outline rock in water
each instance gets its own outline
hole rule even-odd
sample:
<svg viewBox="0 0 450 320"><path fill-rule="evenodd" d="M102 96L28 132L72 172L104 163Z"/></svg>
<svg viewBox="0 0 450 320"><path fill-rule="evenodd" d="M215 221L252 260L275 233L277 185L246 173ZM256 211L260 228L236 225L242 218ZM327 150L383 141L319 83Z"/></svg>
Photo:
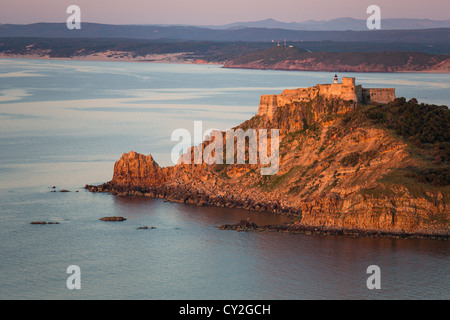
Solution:
<svg viewBox="0 0 450 320"><path fill-rule="evenodd" d="M104 221L123 221L127 220L126 218L119 216L113 216L111 217L104 217L99 219L99 220Z"/></svg>
<svg viewBox="0 0 450 320"><path fill-rule="evenodd" d="M227 225L221 225L217 227L222 230L227 230L246 231L251 231L256 230L258 229L258 225L257 225L248 218L245 220L241 220L239 223L230 225L226 224Z"/></svg>
<svg viewBox="0 0 450 320"><path fill-rule="evenodd" d="M38 221L34 221L29 224L32 224L37 225L52 224L59 224L59 222L54 222Z"/></svg>
<svg viewBox="0 0 450 320"><path fill-rule="evenodd" d="M246 228L251 228L255 229L258 228L258 225L257 225L248 218L245 220L241 220L238 225L241 227Z"/></svg>

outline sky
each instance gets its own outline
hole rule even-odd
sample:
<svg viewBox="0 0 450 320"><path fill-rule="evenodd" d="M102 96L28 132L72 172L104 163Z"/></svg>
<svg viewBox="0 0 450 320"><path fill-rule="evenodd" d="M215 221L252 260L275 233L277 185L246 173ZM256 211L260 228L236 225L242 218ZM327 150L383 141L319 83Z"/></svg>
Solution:
<svg viewBox="0 0 450 320"><path fill-rule="evenodd" d="M236 22L255 21L270 18L285 22L299 22L309 20L327 20L344 17L367 19L369 15L366 11L368 6L374 4L381 7L381 18L426 18L436 20L449 20L450 0L301 0L69 0L0 0L0 23L26 24L40 22L65 22L69 16L66 12L68 5L78 5L81 10L81 20L85 22L92 22L114 24L179 24L202 25L218 25Z"/></svg>

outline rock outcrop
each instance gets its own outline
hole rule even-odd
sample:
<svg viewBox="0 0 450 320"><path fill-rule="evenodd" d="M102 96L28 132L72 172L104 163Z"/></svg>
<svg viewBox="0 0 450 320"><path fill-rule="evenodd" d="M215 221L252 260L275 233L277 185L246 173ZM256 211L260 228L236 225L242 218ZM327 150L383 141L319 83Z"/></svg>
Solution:
<svg viewBox="0 0 450 320"><path fill-rule="evenodd" d="M151 155L146 156L133 152L123 155L121 159L115 163L113 180L115 185L120 186L126 186L128 187L133 185L140 186L144 185L149 186L154 186L159 185L167 181L168 177L165 172L154 160Z"/></svg>
<svg viewBox="0 0 450 320"><path fill-rule="evenodd" d="M241 220L239 223L230 225L231 224L216 226L222 230L228 230L247 231L253 231L258 229L259 228L258 225L257 225L248 218L245 220Z"/></svg>

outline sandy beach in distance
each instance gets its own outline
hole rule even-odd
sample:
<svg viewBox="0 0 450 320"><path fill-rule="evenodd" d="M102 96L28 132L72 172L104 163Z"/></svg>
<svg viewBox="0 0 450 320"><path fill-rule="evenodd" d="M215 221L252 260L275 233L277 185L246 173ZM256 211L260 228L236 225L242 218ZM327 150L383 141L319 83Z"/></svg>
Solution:
<svg viewBox="0 0 450 320"><path fill-rule="evenodd" d="M224 62L214 61L216 62L209 62L205 60L196 58L191 56L194 53L188 52L157 54L150 54L143 56L135 56L132 52L118 51L106 51L91 54L68 57L51 57L47 52L24 54L14 54L0 53L0 58L9 59L32 59L55 60L89 61L122 62L137 62L158 63L181 64L193 64L224 65ZM396 71L399 73L425 73L446 74L450 73L450 61L445 61L438 70L410 71ZM287 71L305 71L292 69ZM248 68L251 69L259 69L257 68ZM318 70L310 70L314 72Z"/></svg>
<svg viewBox="0 0 450 320"><path fill-rule="evenodd" d="M149 54L145 56L133 56L133 54L129 52L107 51L86 55L74 56L66 58L64 57L50 57L47 53L37 54L38 53L24 55L18 54L12 54L0 53L0 58L21 59L33 59L56 60L93 61L105 61L128 62L139 62L162 63L192 64L199 64L222 65L217 62L209 62L205 60L192 58L190 52L159 54Z"/></svg>

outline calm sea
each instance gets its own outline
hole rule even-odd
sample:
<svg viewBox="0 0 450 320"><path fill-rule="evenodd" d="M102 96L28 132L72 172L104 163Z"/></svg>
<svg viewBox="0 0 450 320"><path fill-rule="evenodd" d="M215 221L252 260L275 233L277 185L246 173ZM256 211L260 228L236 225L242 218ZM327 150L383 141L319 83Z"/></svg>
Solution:
<svg viewBox="0 0 450 320"><path fill-rule="evenodd" d="M244 233L217 230L216 225L235 222L248 217L260 224L289 222L288 217L222 208L189 206L148 199L115 197L107 194L91 194L82 189L84 185L102 183L111 180L114 163L125 152L151 153L160 165L171 165L170 152L176 142L170 140L171 132L179 127L193 131L193 120L203 120L203 129L214 128L225 130L242 122L256 113L261 94L276 94L287 88L306 87L333 81L334 72L292 72L224 69L219 66L193 65L0 59L0 299L450 299L450 245L447 241L379 239L358 239L342 236L314 236L271 233ZM398 95L436 104L450 104L450 76L441 74L420 74L342 73L337 76L355 76L357 83L367 87L396 87ZM66 285L69 265L78 265L81 271L81 290L69 290ZM369 265L378 265L381 271L381 290L369 290L366 285ZM127 217L126 221L118 223L101 222L99 218L113 215ZM31 221L55 221L56 225L30 225ZM52 192L54 185L57 192L67 188L68 193ZM156 227L148 230L137 230L142 226Z"/></svg>

